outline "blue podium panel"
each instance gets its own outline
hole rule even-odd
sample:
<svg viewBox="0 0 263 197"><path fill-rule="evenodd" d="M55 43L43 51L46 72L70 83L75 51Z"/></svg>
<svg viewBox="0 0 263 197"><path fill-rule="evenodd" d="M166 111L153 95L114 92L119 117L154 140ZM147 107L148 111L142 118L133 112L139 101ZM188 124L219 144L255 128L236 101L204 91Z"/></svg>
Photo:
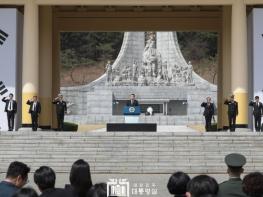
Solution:
<svg viewBox="0 0 263 197"><path fill-rule="evenodd" d="M125 116L130 115L135 115L133 116L140 115L141 111L140 106L125 106L123 109L123 113Z"/></svg>

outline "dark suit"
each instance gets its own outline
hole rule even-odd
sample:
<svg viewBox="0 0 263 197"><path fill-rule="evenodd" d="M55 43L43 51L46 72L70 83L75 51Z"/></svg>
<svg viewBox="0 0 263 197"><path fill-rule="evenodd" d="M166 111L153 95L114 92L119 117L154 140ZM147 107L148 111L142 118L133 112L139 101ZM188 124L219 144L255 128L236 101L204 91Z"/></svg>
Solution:
<svg viewBox="0 0 263 197"><path fill-rule="evenodd" d="M203 102L200 106L205 108L203 113L204 117L205 115L206 125L205 124L206 131L211 131L211 121L214 114L214 104L212 103L211 102L209 106L207 102Z"/></svg>
<svg viewBox="0 0 263 197"><path fill-rule="evenodd" d="M44 190L40 196L38 197L73 197L73 195L69 192L64 189L54 188L50 188L45 190Z"/></svg>
<svg viewBox="0 0 263 197"><path fill-rule="evenodd" d="M261 117L263 113L263 106L261 102L257 102L259 103L251 101L248 105L253 107L253 112L255 123L255 127L256 131L260 131L261 127Z"/></svg>
<svg viewBox="0 0 263 197"><path fill-rule="evenodd" d="M13 184L5 181L4 181L3 180L0 184L0 197L11 197L20 189Z"/></svg>
<svg viewBox="0 0 263 197"><path fill-rule="evenodd" d="M58 101L54 100L56 101L51 102L56 105L57 123L58 121L58 130L63 131L64 127L64 116L67 111L67 105L65 101L61 101L57 100Z"/></svg>
<svg viewBox="0 0 263 197"><path fill-rule="evenodd" d="M5 96L2 100L2 101L6 103L5 106L5 112L7 113L7 117L8 123L9 131L13 131L14 127L14 123L15 115L17 111L17 102L14 100L12 100L12 105L13 106L9 105L10 101L8 98L7 100ZM11 107L11 110L8 108Z"/></svg>
<svg viewBox="0 0 263 197"><path fill-rule="evenodd" d="M139 106L139 104L137 100L134 100L132 103L132 100L128 100L130 101L127 101L126 106Z"/></svg>
<svg viewBox="0 0 263 197"><path fill-rule="evenodd" d="M35 106L34 108L34 101L29 101L28 99L27 104L28 105L30 105L29 112L31 114L32 124L32 129L33 131L37 131L38 125L38 116L41 112L41 105L39 101L36 101Z"/></svg>
<svg viewBox="0 0 263 197"><path fill-rule="evenodd" d="M242 189L242 180L239 178L230 178L229 180L224 182L219 185L219 191L217 197L246 197L246 196Z"/></svg>
<svg viewBox="0 0 263 197"><path fill-rule="evenodd" d="M229 128L231 132L234 132L236 127L236 117L238 114L238 102L234 101L232 102L228 100L227 100L223 103L228 106L228 114L229 124Z"/></svg>

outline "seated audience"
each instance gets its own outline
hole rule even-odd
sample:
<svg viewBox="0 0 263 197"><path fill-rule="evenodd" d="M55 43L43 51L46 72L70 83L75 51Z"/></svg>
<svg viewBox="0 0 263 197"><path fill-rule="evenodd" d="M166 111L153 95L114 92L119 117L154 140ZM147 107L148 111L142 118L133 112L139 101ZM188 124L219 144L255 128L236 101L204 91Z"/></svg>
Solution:
<svg viewBox="0 0 263 197"><path fill-rule="evenodd" d="M209 176L205 175L200 175L195 177L191 180L190 181L187 186L187 191L186 196L189 197L216 197L218 192L218 185L217 181L213 178Z"/></svg>
<svg viewBox="0 0 263 197"><path fill-rule="evenodd" d="M25 164L21 162L15 161L11 163L8 168L5 180L0 183L0 197L11 197L21 188L27 183L28 179L28 173L30 172L30 168Z"/></svg>
<svg viewBox="0 0 263 197"><path fill-rule="evenodd" d="M66 188L69 193L75 197L86 197L87 194L89 190L92 186L91 174L90 173L90 168L89 164L85 161L81 159L80 159L73 163L70 174L70 184L68 187L66 184Z"/></svg>
<svg viewBox="0 0 263 197"><path fill-rule="evenodd" d="M41 193L40 197L70 197L71 195L63 189L55 188L56 176L56 175L52 168L46 166L42 166L34 172L34 181L38 187L42 194Z"/></svg>
<svg viewBox="0 0 263 197"><path fill-rule="evenodd" d="M245 176L243 180L242 187L245 194L249 197L262 197L263 195L263 174L259 172L254 172Z"/></svg>
<svg viewBox="0 0 263 197"><path fill-rule="evenodd" d="M187 174L183 172L177 172L173 174L172 175L169 179L167 186L168 190L169 190L170 194L174 195L176 197L185 197L186 195L186 191L188 182L190 181L190 177Z"/></svg>
<svg viewBox="0 0 263 197"><path fill-rule="evenodd" d="M34 189L30 188L23 188L19 190L11 197L38 197L38 195Z"/></svg>

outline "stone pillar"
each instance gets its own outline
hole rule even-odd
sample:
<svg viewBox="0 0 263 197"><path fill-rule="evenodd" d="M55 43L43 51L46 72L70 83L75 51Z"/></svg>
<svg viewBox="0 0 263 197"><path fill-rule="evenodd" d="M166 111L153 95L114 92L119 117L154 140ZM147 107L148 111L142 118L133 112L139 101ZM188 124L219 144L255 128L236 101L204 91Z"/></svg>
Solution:
<svg viewBox="0 0 263 197"><path fill-rule="evenodd" d="M24 7L24 18L23 41L23 54L22 77L22 126L26 126L31 123L31 119L28 111L29 107L26 103L27 100L32 98L33 95L38 95L39 91L39 52L38 48L39 36L38 37L39 32L38 27L39 29L39 24L38 17L39 19L38 10L38 6L36 5L34 0L27 0Z"/></svg>
<svg viewBox="0 0 263 197"><path fill-rule="evenodd" d="M52 102L51 104L52 98L52 7L50 6L43 6L39 8L39 44L39 70L41 74L39 76L39 91L40 101L42 105L42 111L39 120L39 124L41 127L49 129L51 127L52 117Z"/></svg>
<svg viewBox="0 0 263 197"><path fill-rule="evenodd" d="M232 92L235 96L235 98L239 104L239 114L237 118L237 124L241 126L247 126L248 122L248 71L247 48L247 27L246 6L243 0L236 0L232 6L232 35L231 42L232 48L231 53L232 57L231 64L231 86Z"/></svg>
<svg viewBox="0 0 263 197"><path fill-rule="evenodd" d="M230 96L232 90L231 87L231 19L231 6L224 6L223 9L222 26L221 37L220 42L221 40L220 55L220 62L218 72L219 72L218 83L218 128L221 129L227 128L229 123L228 122L227 107L228 106L224 105L224 100Z"/></svg>

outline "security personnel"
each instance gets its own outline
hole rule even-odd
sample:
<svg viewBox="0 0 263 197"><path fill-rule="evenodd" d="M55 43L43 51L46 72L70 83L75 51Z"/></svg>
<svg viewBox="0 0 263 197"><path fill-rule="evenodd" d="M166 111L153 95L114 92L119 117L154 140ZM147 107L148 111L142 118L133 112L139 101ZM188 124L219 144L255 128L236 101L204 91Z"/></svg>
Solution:
<svg viewBox="0 0 263 197"><path fill-rule="evenodd" d="M54 99L52 103L56 105L56 111L57 117L58 129L59 131L63 131L64 127L64 116L67 112L67 105L65 101L63 99L63 95L61 94L59 94L57 98Z"/></svg>
<svg viewBox="0 0 263 197"><path fill-rule="evenodd" d="M230 98L230 100L226 99L224 103L226 105L228 105L228 112L229 126L230 132L234 132L236 127L236 116L238 116L238 101L237 103L234 99L234 95L233 94Z"/></svg>
<svg viewBox="0 0 263 197"><path fill-rule="evenodd" d="M201 105L201 107L204 107L204 111L203 114L205 117L206 123L205 127L207 132L208 131L211 131L211 121L214 114L214 105L215 104L211 103L211 97L208 97L206 98L207 102L203 102Z"/></svg>
<svg viewBox="0 0 263 197"><path fill-rule="evenodd" d="M259 132L261 128L261 117L263 113L263 106L261 102L259 102L259 96L255 96L255 101L250 101L249 106L253 107L253 112L255 123L255 128L257 132Z"/></svg>
<svg viewBox="0 0 263 197"><path fill-rule="evenodd" d="M241 175L244 171L243 167L246 163L246 159L243 155L235 153L234 153L227 155L225 158L225 162L228 167L228 169L227 171L229 175L229 180L224 182L219 185L219 189L218 196L216 197L247 197L243 191L242 188L242 184Z"/></svg>
<svg viewBox="0 0 263 197"><path fill-rule="evenodd" d="M30 105L29 112L31 114L32 124L32 129L33 131L37 131L38 125L38 116L41 112L41 105L37 98L37 96L33 96L33 99L27 101L27 105Z"/></svg>

